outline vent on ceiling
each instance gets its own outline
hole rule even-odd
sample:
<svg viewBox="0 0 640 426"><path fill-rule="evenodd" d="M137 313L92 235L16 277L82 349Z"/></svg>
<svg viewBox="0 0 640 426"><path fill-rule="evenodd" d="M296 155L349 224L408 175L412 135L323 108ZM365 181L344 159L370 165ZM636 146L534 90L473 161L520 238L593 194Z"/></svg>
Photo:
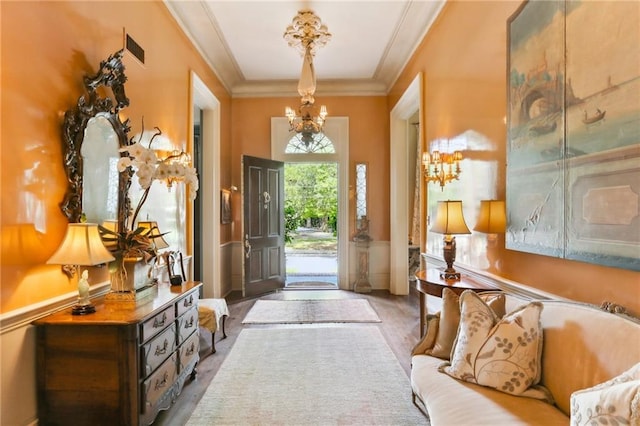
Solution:
<svg viewBox="0 0 640 426"><path fill-rule="evenodd" d="M128 51L143 64L145 63L145 53L143 48L128 34L126 34L125 41L125 46Z"/></svg>

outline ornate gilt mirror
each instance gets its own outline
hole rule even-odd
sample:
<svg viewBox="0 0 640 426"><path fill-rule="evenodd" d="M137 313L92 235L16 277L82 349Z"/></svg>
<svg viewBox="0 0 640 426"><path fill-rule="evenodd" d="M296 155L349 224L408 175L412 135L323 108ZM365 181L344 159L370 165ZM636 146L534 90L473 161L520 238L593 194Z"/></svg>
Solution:
<svg viewBox="0 0 640 426"><path fill-rule="evenodd" d="M66 194L60 205L62 212L70 222L80 222L83 212L88 222L101 224L105 221L115 221L119 224L123 223L129 209L129 199L126 195L130 186L131 176L129 170L119 174L116 163L120 157L119 149L129 144L127 134L130 129L128 120L122 122L119 115L120 110L130 104L125 94L124 85L126 81L122 59L123 50L119 50L100 63L100 68L96 74L84 77L85 94L79 97L76 107L65 113L63 127L63 160L68 183Z"/></svg>

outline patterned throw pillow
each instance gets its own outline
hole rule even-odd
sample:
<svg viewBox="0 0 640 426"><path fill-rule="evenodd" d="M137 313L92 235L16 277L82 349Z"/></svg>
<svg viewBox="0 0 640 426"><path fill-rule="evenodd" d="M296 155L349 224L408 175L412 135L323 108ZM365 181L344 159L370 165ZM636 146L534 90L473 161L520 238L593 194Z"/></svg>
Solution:
<svg viewBox="0 0 640 426"><path fill-rule="evenodd" d="M454 342L456 338L460 319L460 307L459 296L452 290L444 288L442 294L442 310L434 315L429 315L427 319L427 330L421 341L417 344L412 352L413 355L418 354L424 354L447 360L449 360ZM505 315L505 296L502 294L480 295L480 298L486 301L499 318Z"/></svg>
<svg viewBox="0 0 640 426"><path fill-rule="evenodd" d="M464 291L460 298L461 310L461 320L451 357L451 361L440 366L440 371L460 380L494 388L505 393L542 399L551 402L550 393L543 388L534 386L541 380L542 329L540 324L541 302L532 302L519 308L499 319L491 308L476 294L471 291Z"/></svg>
<svg viewBox="0 0 640 426"><path fill-rule="evenodd" d="M571 406L571 426L590 425L640 425L640 362L626 372L608 381L590 388L574 392L571 396L570 402Z"/></svg>

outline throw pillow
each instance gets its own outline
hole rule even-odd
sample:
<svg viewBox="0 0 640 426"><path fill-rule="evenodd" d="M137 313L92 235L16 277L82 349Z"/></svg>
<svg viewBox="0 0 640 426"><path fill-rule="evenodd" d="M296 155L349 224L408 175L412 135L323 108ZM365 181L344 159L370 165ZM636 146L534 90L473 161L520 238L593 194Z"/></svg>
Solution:
<svg viewBox="0 0 640 426"><path fill-rule="evenodd" d="M422 349L421 353L447 360L450 359L452 348L457 335L460 318L460 307L459 296L452 290L448 288L444 288L442 294L442 310L437 314L439 317L434 341L424 339L420 342L425 344L415 346ZM492 294L482 295L480 292L480 296L489 305L500 319L505 313L505 296L502 294Z"/></svg>
<svg viewBox="0 0 640 426"><path fill-rule="evenodd" d="M460 315L459 296L453 291L444 287L442 294L442 309L440 315L440 322L437 337L431 351L426 354L443 359L449 359L454 340L457 334L458 325L460 320Z"/></svg>
<svg viewBox="0 0 640 426"><path fill-rule="evenodd" d="M587 389L577 391L572 394L570 399L571 409L571 426L596 424L621 425L629 424L634 425L640 424L640 362L626 372L608 381Z"/></svg>
<svg viewBox="0 0 640 426"><path fill-rule="evenodd" d="M451 361L442 365L439 370L461 380L493 388L506 393L522 396L527 396L550 401L551 397L548 391L534 387L539 382L541 373L542 331L540 320L542 304L538 302L532 302L521 307L499 319L495 313L478 295L471 291L464 291L460 298L461 312L461 320L457 336L451 356Z"/></svg>
<svg viewBox="0 0 640 426"><path fill-rule="evenodd" d="M433 348L438 332L440 317L440 312L432 315L431 314L427 315L426 326L426 331L424 335L420 341L416 344L412 350L412 356L415 355L424 354L429 351Z"/></svg>

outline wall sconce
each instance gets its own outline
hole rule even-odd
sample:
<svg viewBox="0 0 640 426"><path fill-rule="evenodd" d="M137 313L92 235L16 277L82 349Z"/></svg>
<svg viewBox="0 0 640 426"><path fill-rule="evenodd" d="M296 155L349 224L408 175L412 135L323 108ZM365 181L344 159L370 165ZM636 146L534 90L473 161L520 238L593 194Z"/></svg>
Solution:
<svg viewBox="0 0 640 426"><path fill-rule="evenodd" d="M169 156L162 160L162 164L163 163L170 165L177 165L182 168L186 168L190 167L191 163L191 155L184 151L174 150ZM185 180L182 178L177 177L175 174L167 177L167 187L171 188L173 184L178 181Z"/></svg>
<svg viewBox="0 0 640 426"><path fill-rule="evenodd" d="M452 153L441 153L437 150L434 150L430 155L429 152L423 152L422 161L424 168L424 174L426 182L438 182L443 190L446 183L459 178L461 171L459 163L462 159L462 154L459 150Z"/></svg>
<svg viewBox="0 0 640 426"><path fill-rule="evenodd" d="M504 233L506 229L506 223L505 202L502 200L481 200L480 211L477 222L473 230L487 234L487 245L492 247L496 245L498 233Z"/></svg>
<svg viewBox="0 0 640 426"><path fill-rule="evenodd" d="M461 234L469 234L471 233L467 226L463 216L462 205L462 201L439 201L437 205L437 209L433 226L431 227L431 231L437 233L444 234L443 256L448 268L439 274L441 278L447 280L460 280L460 273L456 272L453 266L456 254L456 243L454 235Z"/></svg>
<svg viewBox="0 0 640 426"><path fill-rule="evenodd" d="M63 270L70 279L74 276L79 266L92 266L106 263L115 260L112 255L103 244L99 233L97 224L83 223L69 223L67 229L65 236L60 246L47 262L47 264L54 264L63 265ZM79 294L77 302L72 309L72 315L82 315L95 312L95 308L91 303L89 299L89 294L88 271L84 270L78 281L78 290Z"/></svg>

